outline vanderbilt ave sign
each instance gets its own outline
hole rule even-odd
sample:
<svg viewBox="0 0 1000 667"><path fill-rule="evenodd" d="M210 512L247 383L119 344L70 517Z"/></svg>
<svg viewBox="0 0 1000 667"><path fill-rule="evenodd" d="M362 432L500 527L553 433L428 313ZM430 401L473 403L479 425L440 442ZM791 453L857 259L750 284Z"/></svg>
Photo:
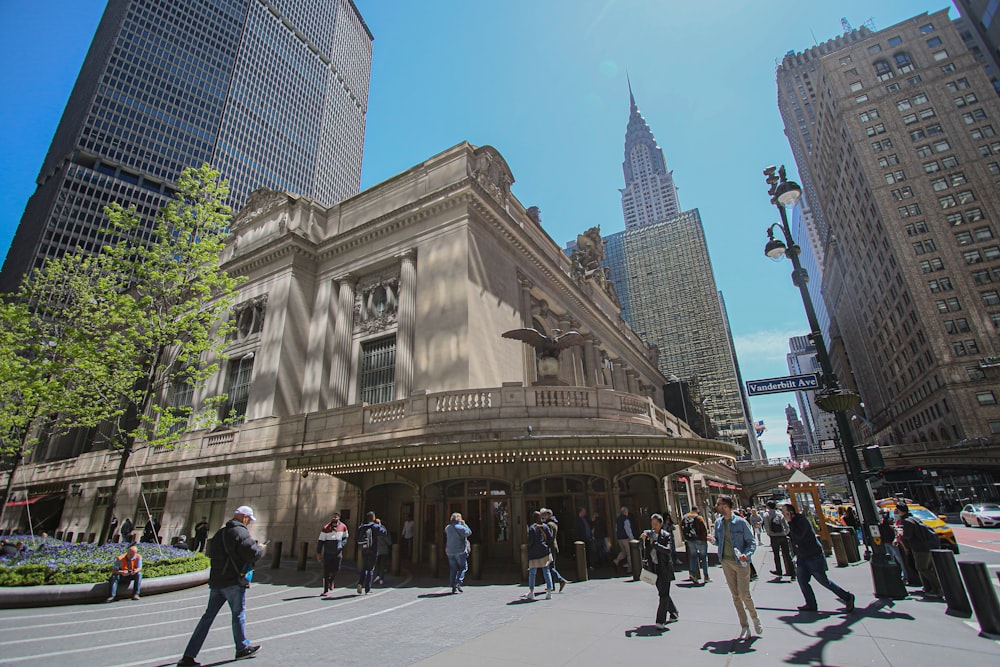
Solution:
<svg viewBox="0 0 1000 667"><path fill-rule="evenodd" d="M818 375L809 374L748 381L746 383L748 396L819 389Z"/></svg>

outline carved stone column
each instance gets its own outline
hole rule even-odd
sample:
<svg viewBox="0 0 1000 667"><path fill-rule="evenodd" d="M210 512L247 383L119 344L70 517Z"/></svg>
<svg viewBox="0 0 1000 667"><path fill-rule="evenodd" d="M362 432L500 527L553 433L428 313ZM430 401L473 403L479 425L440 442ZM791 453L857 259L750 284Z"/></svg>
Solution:
<svg viewBox="0 0 1000 667"><path fill-rule="evenodd" d="M329 362L327 344L329 339L330 303L333 290L333 280L325 279L317 286L312 315L309 326L307 355L305 361L306 365L304 374L303 385L302 412L308 413L320 410L320 395L322 387L328 382Z"/></svg>
<svg viewBox="0 0 1000 667"><path fill-rule="evenodd" d="M624 362L619 358L612 359L613 367L612 373L613 387L616 391L628 391L628 385L625 370L626 370Z"/></svg>
<svg viewBox="0 0 1000 667"><path fill-rule="evenodd" d="M331 356L331 366L328 396L328 407L344 407L348 403L352 350L353 317L354 313L356 277L348 274L336 279L339 284L339 292L335 326Z"/></svg>
<svg viewBox="0 0 1000 667"><path fill-rule="evenodd" d="M416 309L416 268L415 264L416 254L414 250L408 250L400 255L399 303L398 304L396 353L395 364L395 399L400 400L409 397L412 387L414 371L414 344Z"/></svg>
<svg viewBox="0 0 1000 667"><path fill-rule="evenodd" d="M636 372L631 369L626 369L625 372L627 389L629 393L635 394L639 394L638 378Z"/></svg>
<svg viewBox="0 0 1000 667"><path fill-rule="evenodd" d="M575 348L570 348L562 351L559 356L559 371L558 378L564 386L575 386L574 367L575 363L574 358ZM564 333L572 330L572 321L565 318L559 318L559 327Z"/></svg>

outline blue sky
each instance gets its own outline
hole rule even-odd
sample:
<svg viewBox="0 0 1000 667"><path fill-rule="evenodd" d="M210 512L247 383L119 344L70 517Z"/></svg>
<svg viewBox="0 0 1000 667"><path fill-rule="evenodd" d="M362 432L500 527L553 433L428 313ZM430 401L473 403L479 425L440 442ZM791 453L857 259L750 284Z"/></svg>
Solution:
<svg viewBox="0 0 1000 667"><path fill-rule="evenodd" d="M840 34L842 16L856 27L871 19L879 30L917 14L953 7L943 0L818 1L808 0L685 2L678 0L548 0L468 1L355 0L375 37L362 186L367 188L463 140L494 146L504 155L516 179L512 190L522 203L541 207L543 226L560 245L595 224L606 234L623 229L620 201L624 136L628 115L627 70L639 106L673 170L682 208L700 208L718 286L725 296L745 380L786 375L787 337L806 333L807 322L786 261L778 265L763 257L764 229L777 219L760 172L765 165L786 163L793 178L796 172L776 107L775 66L789 49L799 51ZM0 106L0 250L5 254L105 4L99 0L21 2L0 0L0 86L8 103ZM753 414L770 427L763 440L770 456L788 455L783 408L793 394L752 399Z"/></svg>

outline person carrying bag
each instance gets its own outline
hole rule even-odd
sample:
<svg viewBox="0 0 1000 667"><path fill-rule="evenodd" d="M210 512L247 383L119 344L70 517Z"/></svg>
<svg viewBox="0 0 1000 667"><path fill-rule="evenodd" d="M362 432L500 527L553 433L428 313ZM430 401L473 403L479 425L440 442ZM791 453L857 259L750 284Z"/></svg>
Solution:
<svg viewBox="0 0 1000 667"><path fill-rule="evenodd" d="M670 584L675 578L673 563L674 545L672 533L664 528L664 520L661 514L655 513L650 516L652 529L643 532L642 537L645 555L643 571L640 575L640 580L647 581L649 571L655 572L655 584L660 598L656 613L655 624L658 629L666 629L667 617L669 612L669 622L676 622L679 617L678 611L670 595Z"/></svg>

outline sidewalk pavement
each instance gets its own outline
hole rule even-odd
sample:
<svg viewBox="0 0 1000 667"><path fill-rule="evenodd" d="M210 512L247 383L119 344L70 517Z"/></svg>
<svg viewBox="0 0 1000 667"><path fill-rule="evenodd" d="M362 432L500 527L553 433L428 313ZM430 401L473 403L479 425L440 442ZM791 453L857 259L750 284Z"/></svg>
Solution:
<svg viewBox="0 0 1000 667"><path fill-rule="evenodd" d="M856 610L845 614L842 603L829 591L812 581L821 610L817 613L801 613L795 608L804 602L797 584L784 577L778 582L768 573L774 563L768 546L757 549L754 560L761 577L750 586L764 629L763 635L745 643L733 640L741 630L721 568L710 568L713 581L701 587L687 582L687 571L681 571L671 590L681 618L662 632L654 627L654 619L658 598L654 587L622 578L572 585L574 596L554 595L552 600L531 602L539 610L415 664L438 667L442 666L587 665L658 664L668 660L688 665L825 665L843 667L862 665L906 666L938 664L1000 664L1000 641L980 636L976 621L947 617L944 604L913 597L898 601L873 598L870 570L866 561L846 568L830 567L829 577L856 595Z"/></svg>

